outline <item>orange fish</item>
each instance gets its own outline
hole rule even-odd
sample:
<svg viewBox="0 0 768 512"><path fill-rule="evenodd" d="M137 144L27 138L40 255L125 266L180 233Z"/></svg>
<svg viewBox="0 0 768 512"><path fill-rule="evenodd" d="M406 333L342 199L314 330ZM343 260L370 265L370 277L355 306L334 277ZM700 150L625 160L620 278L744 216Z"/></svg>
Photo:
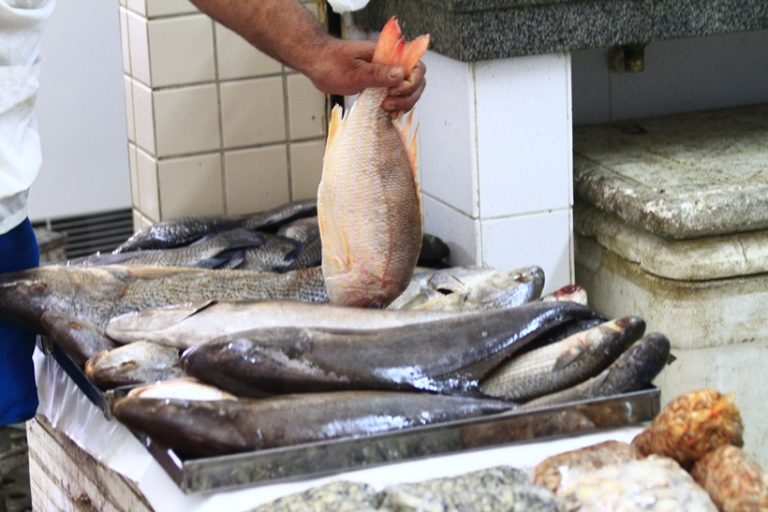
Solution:
<svg viewBox="0 0 768 512"><path fill-rule="evenodd" d="M363 91L351 109L342 117L341 107L337 106L332 111L317 203L318 217L322 247L322 270L329 298L333 303L362 307L384 307L400 294L408 284L417 261L423 236L421 203L417 179L417 129L412 130L412 113L401 123L397 122L380 106L388 93L387 88L372 88ZM403 67L407 76L427 49L430 36L423 35L405 44L397 20L392 17L383 29L374 51L373 62Z"/></svg>

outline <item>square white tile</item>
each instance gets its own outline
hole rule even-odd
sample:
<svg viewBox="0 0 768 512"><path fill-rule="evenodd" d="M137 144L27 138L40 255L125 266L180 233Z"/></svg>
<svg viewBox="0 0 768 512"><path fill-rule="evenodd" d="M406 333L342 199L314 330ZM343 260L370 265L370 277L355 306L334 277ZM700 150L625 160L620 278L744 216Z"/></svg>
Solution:
<svg viewBox="0 0 768 512"><path fill-rule="evenodd" d="M292 143L290 146L291 162L291 178L292 200L298 200L315 198L322 174L322 166L325 147L325 139L321 139L299 143Z"/></svg>
<svg viewBox="0 0 768 512"><path fill-rule="evenodd" d="M480 241L479 232L480 226L479 221L470 217L464 213L459 211L428 195L423 194L424 232L440 237L450 247L450 256L449 261L451 265L476 265L480 260Z"/></svg>
<svg viewBox="0 0 768 512"><path fill-rule="evenodd" d="M197 8L188 0L146 0L146 14L149 18L198 12Z"/></svg>
<svg viewBox="0 0 768 512"><path fill-rule="evenodd" d="M303 75L297 74L286 77L288 95L289 127L289 135L292 140L323 136L326 132L326 95L317 90L309 79Z"/></svg>
<svg viewBox="0 0 768 512"><path fill-rule="evenodd" d="M225 172L227 211L229 215L247 214L265 210L285 203L290 200L287 154L286 144L267 146L259 148L226 152L224 156Z"/></svg>
<svg viewBox="0 0 768 512"><path fill-rule="evenodd" d="M143 215L155 223L160 220L160 210L159 195L157 175L157 162L152 156L139 149L137 152L137 181L138 189L139 209Z"/></svg>
<svg viewBox="0 0 768 512"><path fill-rule="evenodd" d="M135 132L134 108L133 99L133 81L130 76L124 74L124 91L126 119L126 124L128 140L132 142L136 141Z"/></svg>
<svg viewBox="0 0 768 512"><path fill-rule="evenodd" d="M129 143L128 146L129 168L131 189L131 203L134 208L139 208L139 190L137 152L137 147L133 144Z"/></svg>
<svg viewBox="0 0 768 512"><path fill-rule="evenodd" d="M216 22L215 27L218 74L220 80L236 79L279 74L283 70L280 63L257 49L236 33Z"/></svg>
<svg viewBox="0 0 768 512"><path fill-rule="evenodd" d="M566 207L570 204L571 150L570 57L566 54L521 57L475 63L475 82L477 90L477 127L480 212L482 218L497 217Z"/></svg>
<svg viewBox="0 0 768 512"><path fill-rule="evenodd" d="M136 144L147 152L153 155L156 153L155 138L154 118L153 95L151 89L135 80L131 80L132 86L133 118Z"/></svg>
<svg viewBox="0 0 768 512"><path fill-rule="evenodd" d="M483 264L501 269L509 270L521 266L536 265L542 268L545 274L544 293L549 293L561 287L574 282L573 259L573 239L571 227L571 209L567 208L546 213L516 216L482 221L482 238Z"/></svg>
<svg viewBox="0 0 768 512"><path fill-rule="evenodd" d="M130 46L128 34L129 33L128 22L128 12L126 8L121 6L119 9L120 29L121 43L122 58L123 72L127 74L131 74L130 50Z"/></svg>
<svg viewBox="0 0 768 512"><path fill-rule="evenodd" d="M126 0L126 4L127 8L133 11L142 15L146 15L146 0Z"/></svg>
<svg viewBox="0 0 768 512"><path fill-rule="evenodd" d="M224 147L229 148L277 142L286 140L286 128L282 76L222 83L220 85L222 123Z"/></svg>
<svg viewBox="0 0 768 512"><path fill-rule="evenodd" d="M162 220L192 215L218 215L224 213L224 202L220 152L190 157L165 159L159 161L158 166Z"/></svg>
<svg viewBox="0 0 768 512"><path fill-rule="evenodd" d="M213 81L215 77L215 69L213 35L213 23L207 15L197 15L173 17L149 20L148 27L151 79L151 87L161 87Z"/></svg>
<svg viewBox="0 0 768 512"><path fill-rule="evenodd" d="M129 51L131 75L148 86L151 82L147 21L145 18L132 12L127 12L127 24L128 32L127 37L130 47Z"/></svg>
<svg viewBox="0 0 768 512"><path fill-rule="evenodd" d="M217 92L215 84L158 90L153 93L154 104L155 129L157 144L157 157L164 157L218 150L220 145Z"/></svg>
<svg viewBox="0 0 768 512"><path fill-rule="evenodd" d="M424 191L470 216L477 217L477 163L474 112L474 93L470 65L429 51L424 58L428 71L428 85L415 108L416 115L420 125L419 151L421 186Z"/></svg>

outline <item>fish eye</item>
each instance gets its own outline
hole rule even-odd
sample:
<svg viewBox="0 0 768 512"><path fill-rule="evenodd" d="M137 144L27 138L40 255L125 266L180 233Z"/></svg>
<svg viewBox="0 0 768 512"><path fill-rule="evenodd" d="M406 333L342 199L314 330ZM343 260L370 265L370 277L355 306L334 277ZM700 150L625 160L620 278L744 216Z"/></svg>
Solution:
<svg viewBox="0 0 768 512"><path fill-rule="evenodd" d="M35 293L42 293L46 292L47 288L47 284L43 282L34 282L30 284L30 291L34 292Z"/></svg>

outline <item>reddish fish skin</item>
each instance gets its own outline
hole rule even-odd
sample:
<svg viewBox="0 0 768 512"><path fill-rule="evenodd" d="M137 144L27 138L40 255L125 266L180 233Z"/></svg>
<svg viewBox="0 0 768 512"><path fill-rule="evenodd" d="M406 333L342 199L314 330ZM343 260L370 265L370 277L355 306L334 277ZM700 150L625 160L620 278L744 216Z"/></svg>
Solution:
<svg viewBox="0 0 768 512"><path fill-rule="evenodd" d="M353 108L343 118L338 106L332 113L323 165L322 179L318 191L318 219L322 244L322 269L330 301L337 304L361 307L385 307L404 290L409 282L419 255L423 234L420 195L416 178L416 133L411 134L412 116L408 117L402 127L393 123L391 115L380 107L388 92L385 88L364 89ZM373 57L374 62L401 66L409 73L426 50L429 40L428 36L422 36L407 44L403 42L397 21L393 18L384 27Z"/></svg>

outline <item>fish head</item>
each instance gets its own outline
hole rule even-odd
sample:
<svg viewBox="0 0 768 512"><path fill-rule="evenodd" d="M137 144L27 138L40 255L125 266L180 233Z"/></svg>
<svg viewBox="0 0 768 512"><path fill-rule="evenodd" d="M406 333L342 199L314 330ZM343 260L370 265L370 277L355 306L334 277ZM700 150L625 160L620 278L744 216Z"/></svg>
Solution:
<svg viewBox="0 0 768 512"><path fill-rule="evenodd" d="M97 322L99 315L94 313L106 303L115 299L115 275L104 267L72 267L60 265L50 265L17 272L0 275L0 317L42 333L41 315L48 310L62 312L76 318L81 318L86 321Z"/></svg>
<svg viewBox="0 0 768 512"><path fill-rule="evenodd" d="M541 268L536 266L531 266L507 271L499 271L491 268L475 267L456 267L435 273L427 280L426 288L446 295L457 294L467 309L499 308L530 301L540 295L544 282L544 274Z"/></svg>

